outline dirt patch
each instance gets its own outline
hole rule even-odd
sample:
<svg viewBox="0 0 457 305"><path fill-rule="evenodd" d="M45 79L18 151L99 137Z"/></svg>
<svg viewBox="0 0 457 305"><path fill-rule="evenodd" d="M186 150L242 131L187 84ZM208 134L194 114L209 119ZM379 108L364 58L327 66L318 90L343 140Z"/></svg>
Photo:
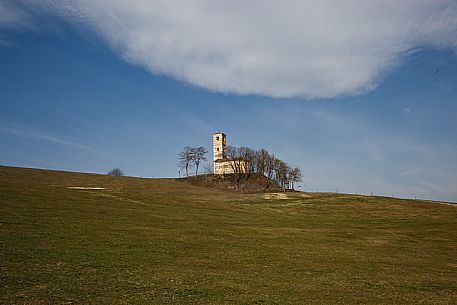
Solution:
<svg viewBox="0 0 457 305"><path fill-rule="evenodd" d="M269 200L276 199L283 200L292 199L287 194L283 193L269 193L264 195L263 194L263 199Z"/></svg>
<svg viewBox="0 0 457 305"><path fill-rule="evenodd" d="M107 188L99 187L91 187L75 186L68 186L70 187L65 187L69 189L84 190L104 190Z"/></svg>

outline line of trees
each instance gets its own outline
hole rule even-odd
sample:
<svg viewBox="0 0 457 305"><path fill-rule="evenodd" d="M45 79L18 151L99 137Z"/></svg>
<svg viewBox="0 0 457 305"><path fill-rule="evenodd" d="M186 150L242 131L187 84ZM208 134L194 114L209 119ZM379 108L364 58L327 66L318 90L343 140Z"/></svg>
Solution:
<svg viewBox="0 0 457 305"><path fill-rule="evenodd" d="M296 167L290 167L287 163L276 157L265 149L256 150L246 147L239 147L227 146L227 158L242 159L247 160L247 174L252 173L256 173L263 174L270 179L276 182L281 188L294 188L295 183L302 181L302 174L300 168ZM239 174L244 173L240 165L235 161L231 165L234 172Z"/></svg>
<svg viewBox="0 0 457 305"><path fill-rule="evenodd" d="M206 161L207 160L205 156L208 151L203 147L199 147L193 148L195 147L185 146L182 151L178 154L179 166L181 169L185 170L186 176L188 176L190 167L195 167L195 174L199 173L198 172L198 169L202 161Z"/></svg>

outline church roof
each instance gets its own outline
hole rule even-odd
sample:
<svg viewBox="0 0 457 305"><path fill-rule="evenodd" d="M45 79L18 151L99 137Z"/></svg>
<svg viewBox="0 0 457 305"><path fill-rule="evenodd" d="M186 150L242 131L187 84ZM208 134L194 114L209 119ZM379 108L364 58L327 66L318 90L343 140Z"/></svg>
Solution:
<svg viewBox="0 0 457 305"><path fill-rule="evenodd" d="M237 161L248 161L244 158L238 157L234 158L230 158L218 159L213 162L222 162Z"/></svg>

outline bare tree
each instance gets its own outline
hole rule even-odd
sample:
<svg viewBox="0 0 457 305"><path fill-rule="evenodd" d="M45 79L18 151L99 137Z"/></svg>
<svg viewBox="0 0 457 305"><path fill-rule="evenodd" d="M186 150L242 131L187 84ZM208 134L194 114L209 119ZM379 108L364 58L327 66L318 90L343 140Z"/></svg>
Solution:
<svg viewBox="0 0 457 305"><path fill-rule="evenodd" d="M226 149L227 156L230 160L230 162L229 163L232 169L235 174L239 174L241 171L239 162L236 161L239 160L239 155L238 148L236 147L231 146L227 146L227 151Z"/></svg>
<svg viewBox="0 0 457 305"><path fill-rule="evenodd" d="M198 169L201 161L205 161L207 160L205 156L205 155L207 152L207 150L203 147L199 146L201 147L195 148L194 148L192 161L196 168L196 176L198 173Z"/></svg>
<svg viewBox="0 0 457 305"><path fill-rule="evenodd" d="M238 150L238 156L247 162L246 167L244 169L245 174L252 173L255 171L255 159L256 153L253 149L246 147L239 147Z"/></svg>
<svg viewBox="0 0 457 305"><path fill-rule="evenodd" d="M204 173L207 174L212 174L213 172L213 166L209 163L207 164L205 164L204 167Z"/></svg>
<svg viewBox="0 0 457 305"><path fill-rule="evenodd" d="M270 179L274 179L273 178L275 167L275 161L276 159L274 155L272 154L267 154L265 162L265 170L264 174Z"/></svg>
<svg viewBox="0 0 457 305"><path fill-rule="evenodd" d="M285 188L288 184L288 175L290 168L284 161L277 159L275 159L274 166L274 179L281 187Z"/></svg>
<svg viewBox="0 0 457 305"><path fill-rule="evenodd" d="M188 175L188 170L190 166L191 166L194 159L195 150L196 149L188 146L187 146L182 149L182 151L178 154L179 166L183 169L185 169L186 175L187 177Z"/></svg>
<svg viewBox="0 0 457 305"><path fill-rule="evenodd" d="M267 150L262 148L262 149L259 150L256 155L256 164L257 172L263 174L265 174L266 164L269 154Z"/></svg>
<svg viewBox="0 0 457 305"><path fill-rule="evenodd" d="M292 184L292 188L294 188L295 181L296 182L301 182L302 180L302 175L301 171L298 167L294 167L296 168L291 169L289 173L289 178Z"/></svg>
<svg viewBox="0 0 457 305"><path fill-rule="evenodd" d="M113 176L123 176L124 174L122 170L118 168L114 168L114 169L109 170L107 174Z"/></svg>

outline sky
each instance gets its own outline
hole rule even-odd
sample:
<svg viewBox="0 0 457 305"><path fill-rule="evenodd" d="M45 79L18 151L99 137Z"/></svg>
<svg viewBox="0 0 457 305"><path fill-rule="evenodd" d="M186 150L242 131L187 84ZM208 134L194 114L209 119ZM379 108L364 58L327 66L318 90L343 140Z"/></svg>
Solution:
<svg viewBox="0 0 457 305"><path fill-rule="evenodd" d="M225 131L229 145L265 148L292 166L299 166L304 174L300 189L431 199L457 202L457 3L451 0L359 1L205 1L85 0L65 1L43 0L0 0L0 165L101 173L118 166L128 175L143 177L178 177L177 155L184 146L203 146L210 150L212 132Z"/></svg>

